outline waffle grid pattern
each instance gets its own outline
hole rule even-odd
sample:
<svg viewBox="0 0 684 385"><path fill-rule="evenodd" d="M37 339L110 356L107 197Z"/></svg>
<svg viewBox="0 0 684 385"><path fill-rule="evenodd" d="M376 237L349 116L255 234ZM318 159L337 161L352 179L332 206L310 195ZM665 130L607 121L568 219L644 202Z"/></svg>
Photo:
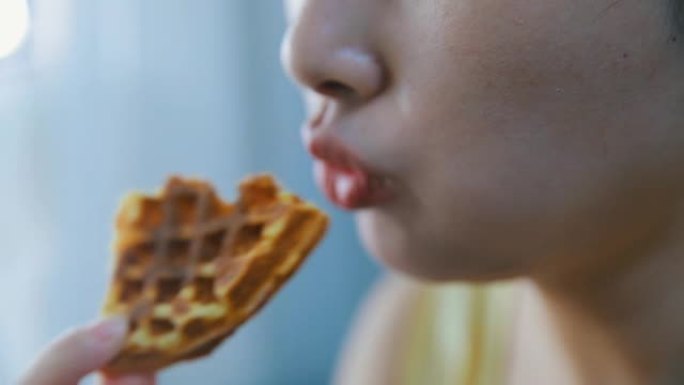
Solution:
<svg viewBox="0 0 684 385"><path fill-rule="evenodd" d="M271 177L254 178L242 184L240 200L234 205L222 202L208 183L174 177L169 180L160 194L154 197L135 196L125 202L117 220L116 261L112 284L104 310L105 314L125 313L129 315L130 323L128 339L122 354L111 363L108 371L115 372L160 368L180 360L202 356L208 353L261 306L294 271L322 235L328 219L319 211L290 194L279 192Z"/></svg>

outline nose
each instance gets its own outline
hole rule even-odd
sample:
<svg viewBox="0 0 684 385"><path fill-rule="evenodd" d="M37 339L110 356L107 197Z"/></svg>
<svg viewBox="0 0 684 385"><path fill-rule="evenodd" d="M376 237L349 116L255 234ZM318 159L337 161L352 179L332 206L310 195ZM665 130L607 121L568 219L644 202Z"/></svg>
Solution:
<svg viewBox="0 0 684 385"><path fill-rule="evenodd" d="M367 101L380 93L386 82L386 76L381 59L373 46L369 9L367 0L351 1L323 0L304 0L293 18L282 44L281 57L283 65L290 76L300 85L321 95L344 101Z"/></svg>

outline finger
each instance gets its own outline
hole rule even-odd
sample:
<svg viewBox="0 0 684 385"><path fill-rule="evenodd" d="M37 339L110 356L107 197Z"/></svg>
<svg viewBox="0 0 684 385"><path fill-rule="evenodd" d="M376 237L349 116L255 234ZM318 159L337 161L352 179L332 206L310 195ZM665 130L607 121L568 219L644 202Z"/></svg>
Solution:
<svg viewBox="0 0 684 385"><path fill-rule="evenodd" d="M74 330L60 337L46 348L27 372L20 384L25 385L76 385L81 378L103 366L116 355L122 346L127 328L127 320L121 317L116 317L100 321L92 325Z"/></svg>
<svg viewBox="0 0 684 385"><path fill-rule="evenodd" d="M143 375L136 375L116 377L104 376L101 384L104 385L155 385L156 383L155 376L152 374L147 374Z"/></svg>

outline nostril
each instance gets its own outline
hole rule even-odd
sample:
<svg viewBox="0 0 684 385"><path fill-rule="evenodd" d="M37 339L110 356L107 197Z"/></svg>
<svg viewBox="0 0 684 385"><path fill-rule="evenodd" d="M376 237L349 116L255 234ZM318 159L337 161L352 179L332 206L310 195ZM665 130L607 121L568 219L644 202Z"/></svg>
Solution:
<svg viewBox="0 0 684 385"><path fill-rule="evenodd" d="M341 82L334 80L327 80L322 82L316 87L315 91L320 94L334 98L348 98L355 93L352 87L348 86Z"/></svg>

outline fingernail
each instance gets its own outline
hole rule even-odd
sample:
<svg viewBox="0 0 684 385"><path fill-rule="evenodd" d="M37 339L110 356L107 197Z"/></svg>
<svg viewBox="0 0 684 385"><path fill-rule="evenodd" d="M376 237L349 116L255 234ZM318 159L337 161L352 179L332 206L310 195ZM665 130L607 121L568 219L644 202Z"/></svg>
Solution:
<svg viewBox="0 0 684 385"><path fill-rule="evenodd" d="M109 342L116 339L122 338L125 334L128 328L128 323L127 319L121 316L117 316L102 320L90 327L90 334L98 340L104 342Z"/></svg>

